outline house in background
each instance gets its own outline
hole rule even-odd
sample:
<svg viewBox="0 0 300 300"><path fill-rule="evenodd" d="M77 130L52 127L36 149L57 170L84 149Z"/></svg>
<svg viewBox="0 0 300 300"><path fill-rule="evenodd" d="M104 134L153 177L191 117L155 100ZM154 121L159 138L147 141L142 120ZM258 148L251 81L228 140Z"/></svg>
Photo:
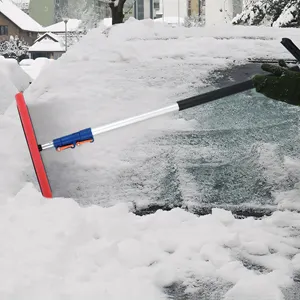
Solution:
<svg viewBox="0 0 300 300"><path fill-rule="evenodd" d="M137 0L134 2L133 11L133 17L139 20L146 19L150 19L148 18L154 19L156 16L156 12L154 6L154 4L155 0Z"/></svg>
<svg viewBox="0 0 300 300"><path fill-rule="evenodd" d="M73 19L69 19L67 22L67 27L65 26L65 22L62 21L54 24L47 27L44 27L42 32L40 33L42 34L51 32L52 33L56 36L60 38L64 43L67 43L67 47L68 47L79 41L79 40L83 35L84 34L83 30L80 26L82 22L81 20Z"/></svg>
<svg viewBox="0 0 300 300"><path fill-rule="evenodd" d="M200 16L202 13L203 7L205 3L205 0L159 0L156 6L156 14L157 18L162 18L163 22L172 24L179 23L183 23L185 19L190 16ZM215 1L211 0L209 1Z"/></svg>
<svg viewBox="0 0 300 300"><path fill-rule="evenodd" d="M187 11L188 16L192 16L195 15L200 16L202 13L203 3L203 1L205 5L205 1L201 0L187 0L187 4L188 12Z"/></svg>
<svg viewBox="0 0 300 300"><path fill-rule="evenodd" d="M39 57L43 57L51 59L58 59L62 54L66 52L66 48L75 43L79 40L82 35L80 28L81 20L71 19L67 21L67 31L65 31L65 24L63 21L43 28L38 37L35 41L33 45L29 49L30 58L35 59Z"/></svg>
<svg viewBox="0 0 300 300"><path fill-rule="evenodd" d="M65 54L65 47L63 39L59 36L56 35L52 33L45 33L36 40L34 44L30 47L28 51L31 59L35 59L41 57L43 57L51 59L58 59L64 52Z"/></svg>
<svg viewBox="0 0 300 300"><path fill-rule="evenodd" d="M20 39L24 40L26 42L30 45L35 41L38 35L43 29L41 25L35 21L28 15L20 9L9 0L2 0L0 3L0 42L8 40L11 36L15 37L16 36Z"/></svg>

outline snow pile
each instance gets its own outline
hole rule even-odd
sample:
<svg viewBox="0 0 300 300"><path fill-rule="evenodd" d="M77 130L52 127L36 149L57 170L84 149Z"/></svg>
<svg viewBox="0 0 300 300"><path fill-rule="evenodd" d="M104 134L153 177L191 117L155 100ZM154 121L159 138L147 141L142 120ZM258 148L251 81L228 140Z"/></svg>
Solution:
<svg viewBox="0 0 300 300"><path fill-rule="evenodd" d="M55 60L51 59L40 57L41 58L37 58L34 60L22 60L20 63L21 68L34 80L35 80L44 69L46 69L49 64Z"/></svg>
<svg viewBox="0 0 300 300"><path fill-rule="evenodd" d="M29 66L33 64L34 60L32 59L24 59L20 61L19 64L21 67L25 66Z"/></svg>
<svg viewBox="0 0 300 300"><path fill-rule="evenodd" d="M169 299L165 289L175 284L181 284L188 294L197 296L198 284L209 282L212 288L202 292L208 293L208 299L217 299L218 290L227 300L250 299L267 300L272 299L283 300L283 290L293 286L293 273L299 269L299 259L298 238L293 236L293 230L300 230L300 218L298 214L287 212L277 212L271 217L258 221L252 219L236 220L229 211L214 209L211 215L199 217L179 209L168 212L159 211L152 215L141 217L130 214L126 205L117 205L111 208L103 208L96 206L81 208L74 201L66 199L54 199L50 201L41 198L30 183L13 199L2 202L0 213L0 238L3 242L1 249L1 261L0 276L2 284L0 288L1 299L40 299L44 294L50 299L81 299L85 297L89 299L103 298L112 300ZM248 269L247 263L262 266L258 271Z"/></svg>
<svg viewBox="0 0 300 300"><path fill-rule="evenodd" d="M5 142L2 142L0 152L1 161L0 184L0 204L8 198L13 196L20 191L26 181L35 181L34 175L28 175L26 171L33 167L32 166L30 156L27 151L27 147L19 120L17 118L13 119L6 115L2 115L4 109L0 109L0 136L4 139L5 136ZM13 89L9 90L1 87L1 97L7 101L7 107L15 113L16 113L15 103L15 95L16 93Z"/></svg>
<svg viewBox="0 0 300 300"><path fill-rule="evenodd" d="M6 76L14 85L18 91L23 91L27 89L29 85L32 80L28 74L19 66L18 62L14 59L6 59L2 57L0 57L0 69L4 76Z"/></svg>
<svg viewBox="0 0 300 300"><path fill-rule="evenodd" d="M16 87L14 85L8 78L8 77L4 75L4 73L0 71L0 89L1 93L0 106L0 116L3 114L10 105L14 99L14 96L18 91ZM0 63L1 65L1 61Z"/></svg>
<svg viewBox="0 0 300 300"><path fill-rule="evenodd" d="M18 92L10 77L4 74L3 71L9 71L17 85L22 85L22 80L16 82L21 78L19 75L19 68L7 68L7 61L5 65L0 57L0 66L3 67L0 73L0 134L2 141L0 151L1 162L0 181L0 204L9 197L13 197L23 187L25 180L34 181L34 178L29 177L25 170L27 170L32 167L29 155L27 151L27 147L17 113L15 102L15 96ZM9 66L15 65L14 62L13 64L9 64Z"/></svg>
<svg viewBox="0 0 300 300"><path fill-rule="evenodd" d="M24 70L20 67L15 59L6 59L0 55L0 76L1 80L0 87L0 91L1 96L0 103L0 115L2 115L8 108L14 100L15 94L19 91L24 91L29 85L32 80L28 74L24 72Z"/></svg>

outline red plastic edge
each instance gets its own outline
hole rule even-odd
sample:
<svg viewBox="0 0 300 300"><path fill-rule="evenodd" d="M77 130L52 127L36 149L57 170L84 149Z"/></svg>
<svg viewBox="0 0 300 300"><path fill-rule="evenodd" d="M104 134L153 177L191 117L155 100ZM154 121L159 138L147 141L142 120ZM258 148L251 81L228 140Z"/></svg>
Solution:
<svg viewBox="0 0 300 300"><path fill-rule="evenodd" d="M31 120L30 116L24 97L22 93L19 93L15 95L17 106L24 133L35 171L38 180L42 195L46 198L52 198L52 193L48 178L46 172L38 146L33 126Z"/></svg>

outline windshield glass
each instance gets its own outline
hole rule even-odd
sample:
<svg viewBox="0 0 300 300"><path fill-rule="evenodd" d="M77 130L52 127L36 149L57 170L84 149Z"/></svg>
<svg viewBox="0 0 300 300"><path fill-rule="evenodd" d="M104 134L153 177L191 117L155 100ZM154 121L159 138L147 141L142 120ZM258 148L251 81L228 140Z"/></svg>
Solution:
<svg viewBox="0 0 300 300"><path fill-rule="evenodd" d="M44 157L52 187L57 195L76 197L81 205L104 203L109 199L114 202L133 202L137 213L152 212L159 208L186 207L200 214L208 213L211 207L226 207L239 214L258 216L272 211L276 208L280 197L278 193L291 190L298 181L298 174L295 167L295 160L298 153L298 128L299 108L264 97L253 89L249 91L224 98L175 114L174 117L177 121L181 119L193 125L187 127L185 123L179 123L170 130L163 130L153 136L147 133L147 137L138 139L123 152L123 166L112 166L111 172L103 174L101 169L92 166L84 171L72 171L72 164L66 162L66 157L55 153ZM251 64L214 71L207 80L209 84L206 88L200 87L194 92L200 94L249 79L249 74L261 73L260 64ZM147 121L139 127L135 125L129 126L127 130L137 133L155 127L156 122L164 122L162 117L157 120ZM60 164L67 164L67 170L51 162L54 157ZM78 154L79 149L76 153L83 165L88 158ZM31 115L36 116L35 106L31 110ZM105 141L106 135L102 135L99 140ZM116 137L113 133L111 139ZM44 105L41 109L46 110Z"/></svg>

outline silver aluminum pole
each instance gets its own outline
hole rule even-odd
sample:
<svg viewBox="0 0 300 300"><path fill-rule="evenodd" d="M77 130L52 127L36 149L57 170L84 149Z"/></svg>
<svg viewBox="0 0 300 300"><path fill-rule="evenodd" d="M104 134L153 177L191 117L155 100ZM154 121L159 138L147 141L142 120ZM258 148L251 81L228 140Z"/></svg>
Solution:
<svg viewBox="0 0 300 300"><path fill-rule="evenodd" d="M147 120L161 116L172 112L179 111L179 107L177 103L176 104L157 110L147 113L130 118L120 121L112 123L107 125L92 129L92 132L94 136L100 134L117 129L124 127Z"/></svg>
<svg viewBox="0 0 300 300"><path fill-rule="evenodd" d="M144 121L174 112L179 111L179 106L177 103L170 106L157 110L126 119L119 121L106 125L92 129L92 132L93 136L94 136L111 131L117 129L121 128L137 123ZM49 142L51 143L46 143L41 146L42 150L53 148L54 146L53 142Z"/></svg>

